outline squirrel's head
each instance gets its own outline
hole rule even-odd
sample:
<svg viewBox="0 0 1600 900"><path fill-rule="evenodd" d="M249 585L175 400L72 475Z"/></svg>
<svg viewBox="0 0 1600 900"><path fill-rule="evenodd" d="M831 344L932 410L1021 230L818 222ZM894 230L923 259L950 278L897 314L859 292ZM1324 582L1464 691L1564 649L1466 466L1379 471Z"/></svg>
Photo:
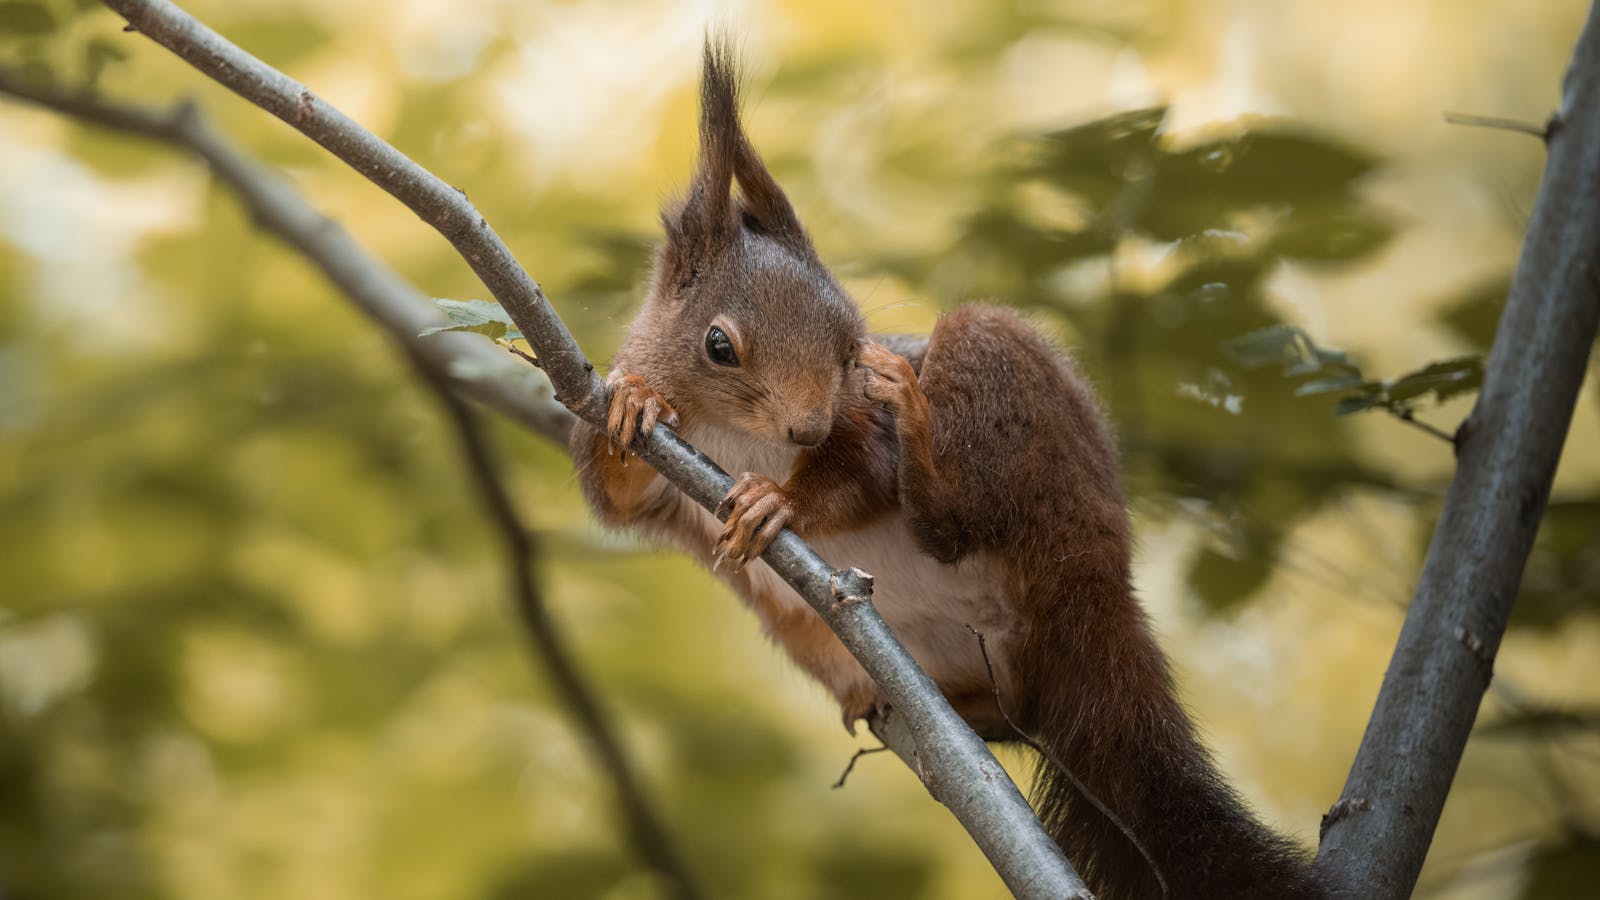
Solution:
<svg viewBox="0 0 1600 900"><path fill-rule="evenodd" d="M672 355L650 360L658 386L687 418L728 425L770 442L814 447L829 435L847 388L864 325L858 308L823 265L788 200L745 137L739 122L736 77L728 48L708 40L701 89L700 149L696 173L685 198L662 213L667 237L658 254L646 307L635 327L652 329L652 338L641 342L650 352Z"/></svg>

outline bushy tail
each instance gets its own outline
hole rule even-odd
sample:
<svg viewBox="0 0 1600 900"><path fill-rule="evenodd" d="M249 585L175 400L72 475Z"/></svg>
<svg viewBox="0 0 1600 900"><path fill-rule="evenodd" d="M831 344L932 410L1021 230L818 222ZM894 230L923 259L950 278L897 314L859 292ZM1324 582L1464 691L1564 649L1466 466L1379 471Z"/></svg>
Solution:
<svg viewBox="0 0 1600 900"><path fill-rule="evenodd" d="M1026 635L1014 658L1015 674L1026 673L1033 701L1019 723L1042 750L1036 800L1042 820L1100 900L1290 900L1322 897L1302 850L1260 823L1218 773L1176 696L1165 661L1127 584L1090 581L1055 586L1073 617L1045 617L1037 633Z"/></svg>

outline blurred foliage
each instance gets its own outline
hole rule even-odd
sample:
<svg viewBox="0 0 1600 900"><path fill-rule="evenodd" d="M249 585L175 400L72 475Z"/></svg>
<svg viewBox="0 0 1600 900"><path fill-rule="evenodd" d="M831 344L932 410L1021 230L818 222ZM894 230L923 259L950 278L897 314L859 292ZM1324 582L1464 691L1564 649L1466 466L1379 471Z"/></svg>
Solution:
<svg viewBox="0 0 1600 900"><path fill-rule="evenodd" d="M438 417L393 349L290 253L253 231L232 202L173 154L0 108L0 884L4 897L651 897L654 889L625 850L586 750L531 672L500 582L497 554ZM1344 136L1281 118L1180 133L1164 106L1022 127L970 154L959 149L966 124L999 114L997 98L967 89L1050 39L1152 54L1182 4L1156 4L1147 19L1095 13L1087 4L951 7L955 27L917 37L921 81L878 90L896 96L936 95L936 107L868 108L843 129L885 197L828 181L861 162L840 151L824 112L863 94L868 74L909 64L879 59L910 20L824 4L790 16L825 36L781 54L751 115L757 140L870 313L884 327L926 327L938 305L984 296L1023 307L1072 346L1121 430L1126 480L1141 533L1182 532L1186 549L1144 564L1177 571L1172 588L1210 618L1167 642L1211 711L1245 707L1277 681L1291 701L1244 723L1207 722L1224 748L1263 743L1284 757L1243 775L1290 809L1303 832L1338 784L1361 723L1316 718L1352 693L1343 682L1275 669L1241 687L1205 668L1206 655L1255 657L1263 640L1332 656L1369 595L1384 595L1384 630L1360 642L1363 677L1375 682L1438 505L1451 454L1382 416L1336 417L1360 405L1429 416L1448 432L1478 380L1508 279L1494 270L1438 300L1403 284L1389 300L1443 335L1420 353L1390 324L1339 352L1285 300L1287 275L1333 282L1384 266L1416 224L1373 198L1398 165ZM549 592L692 861L718 897L973 897L1000 891L981 857L897 763L862 763L845 791L826 791L850 753L824 700L785 667L726 593L686 561L602 536L590 525L561 452L502 427L518 495L546 535ZM546 163L499 110L527 86L508 75L526 54L508 34L560 43L554 12L473 5L441 22L406 4L366 20L330 6L197 3L196 11L242 45L311 84L472 196L544 284L571 328L598 361L620 339L648 264L656 200L681 182L693 131L689 68L658 110L667 129L639 145L655 167L601 162L601 142L537 189L522 182ZM426 290L445 297L483 295L448 247L316 149L166 58L88 2L0 2L0 55L39 74L155 102L199 92L229 132L301 181L307 193ZM1600 498L1593 478L1557 491L1529 566L1503 663L1542 690L1575 692L1485 718L1494 748L1470 747L1460 790L1520 784L1516 765L1470 765L1500 745L1593 747L1594 617L1600 602ZM1490 841L1532 843L1514 889L1527 898L1584 897L1599 857L1578 791L1570 808L1490 830L1453 802L1439 836L1446 861ZM1340 543L1327 522L1373 504L1412 539ZM1298 627L1285 588L1298 575L1342 598ZM480 302L444 302L460 327L506 338L502 314ZM544 86L555 134L583 118ZM622 130L645 89L633 83L605 126ZM579 29L612 68L628 54ZM700 24L688 23L680 49L691 67ZM918 209L953 217L919 231ZM1300 761L1325 778L1304 786Z"/></svg>
<svg viewBox="0 0 1600 900"><path fill-rule="evenodd" d="M1273 571L1281 541L1296 523L1351 488L1390 488L1386 476L1351 465L1351 436L1274 371L1252 371L1263 358L1277 360L1293 345L1308 354L1318 350L1302 332L1282 323L1268 303L1266 281L1284 263L1350 264L1380 250L1392 230L1385 217L1364 203L1358 188L1375 163L1356 151L1281 124L1265 123L1226 137L1176 149L1160 130L1167 111L1151 108L1024 140L1021 162L995 173L980 208L971 214L953 252L935 259L896 260L899 275L927 280L936 296L1000 296L1065 320L1081 343L1077 356L1101 384L1127 450L1125 460L1135 496L1189 498L1206 502L1228 526L1192 562L1188 581L1205 601L1219 611L1245 602ZM1155 257L1138 279L1118 277L1124 249ZM1316 367L1289 368L1289 375L1314 374L1335 361L1323 350ZM1084 269L1103 273L1086 287ZM1341 354L1338 364L1359 373Z"/></svg>

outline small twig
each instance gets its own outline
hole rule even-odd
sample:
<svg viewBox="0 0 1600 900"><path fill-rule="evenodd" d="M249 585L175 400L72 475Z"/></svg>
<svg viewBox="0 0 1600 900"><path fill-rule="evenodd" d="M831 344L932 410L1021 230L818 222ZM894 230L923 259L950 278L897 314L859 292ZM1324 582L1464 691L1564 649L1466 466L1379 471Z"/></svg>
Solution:
<svg viewBox="0 0 1600 900"><path fill-rule="evenodd" d="M399 342L414 347L436 371L451 374L453 387L559 444L565 444L574 417L548 394L530 388L523 371L487 343L470 335L442 334L423 340L416 337L421 330L442 324L445 320L425 295L360 245L344 229L309 205L290 184L237 148L212 129L190 103L178 103L166 108L117 102L88 92L43 84L15 70L0 65L0 92L83 122L161 142L199 158L242 202L252 221L303 254L358 307Z"/></svg>
<svg viewBox="0 0 1600 900"><path fill-rule="evenodd" d="M834 789L839 789L844 787L858 760L864 756L886 751L891 748L885 743L877 747L859 748L854 752L840 776L831 786Z"/></svg>
<svg viewBox="0 0 1600 900"><path fill-rule="evenodd" d="M1152 854L1126 823L1119 817L1060 760L1047 748L1019 725L1006 710L987 649L985 635L969 624L967 628L977 639L997 710L1018 740L1039 754L1041 758L1070 782L1077 791L1123 834L1144 859L1159 884L1163 897L1170 896L1168 885Z"/></svg>
<svg viewBox="0 0 1600 900"><path fill-rule="evenodd" d="M540 360L535 356L524 351L509 342L503 345L511 354L520 358L536 368L543 368Z"/></svg>
<svg viewBox="0 0 1600 900"><path fill-rule="evenodd" d="M420 361L416 370L436 394L452 425L485 508L506 546L509 578L525 630L535 649L534 655L556 687L556 693L581 728L615 788L622 814L637 852L662 878L669 895L683 900L696 900L704 895L658 815L653 810L643 786L596 696L588 685L549 611L534 573L539 551L535 536L521 520L478 419L471 408L450 390L448 382Z"/></svg>
<svg viewBox="0 0 1600 900"><path fill-rule="evenodd" d="M1492 676L1480 656L1495 657L1503 639L1565 445L1600 320L1590 278L1600 237L1600 207L1589 201L1594 187L1594 163L1600 143L1600 4L1592 4L1561 85L1559 138L1548 140L1549 155L1469 423L1475 423L1459 457L1373 710L1340 796L1382 798L1368 814L1332 823L1320 843L1316 867L1329 896L1375 899L1412 896ZM1482 654L1463 654L1454 630L1464 626L1482 647Z"/></svg>
<svg viewBox="0 0 1600 900"><path fill-rule="evenodd" d="M1407 423L1420 430L1454 447L1457 443L1456 438L1451 434L1415 417L1414 411L1409 407L1394 403L1386 403L1382 407L1400 421Z"/></svg>
<svg viewBox="0 0 1600 900"><path fill-rule="evenodd" d="M1444 116L1446 123L1465 126L1488 128L1526 134L1537 137L1542 141L1547 141L1552 134L1558 120L1553 118L1549 125L1542 126L1534 123L1510 118L1446 112Z"/></svg>

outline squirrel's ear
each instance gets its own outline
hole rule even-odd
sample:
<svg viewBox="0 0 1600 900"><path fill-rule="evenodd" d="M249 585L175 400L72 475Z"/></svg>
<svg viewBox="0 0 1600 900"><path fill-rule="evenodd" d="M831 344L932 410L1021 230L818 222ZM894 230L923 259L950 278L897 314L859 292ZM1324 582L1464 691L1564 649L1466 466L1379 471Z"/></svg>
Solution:
<svg viewBox="0 0 1600 900"><path fill-rule="evenodd" d="M740 211L746 225L790 245L802 253L810 253L810 242L787 197L763 163L748 140L741 133L735 158L734 173L739 186L742 200Z"/></svg>
<svg viewBox="0 0 1600 900"><path fill-rule="evenodd" d="M789 244L801 253L810 253L810 243L789 202L742 131L738 113L738 83L733 51L726 37L709 37L705 43L701 93L700 148L696 173L681 207L663 216L675 255L681 259L712 250L731 238L741 222L749 228ZM736 206L732 197L732 185L736 179L742 198Z"/></svg>
<svg viewBox="0 0 1600 900"><path fill-rule="evenodd" d="M737 113L737 85L731 51L725 41L708 38L704 50L704 64L701 82L700 148L696 172L681 208L665 216L670 237L684 249L699 249L718 243L731 235L737 223L732 202L731 191L735 161L742 138Z"/></svg>

